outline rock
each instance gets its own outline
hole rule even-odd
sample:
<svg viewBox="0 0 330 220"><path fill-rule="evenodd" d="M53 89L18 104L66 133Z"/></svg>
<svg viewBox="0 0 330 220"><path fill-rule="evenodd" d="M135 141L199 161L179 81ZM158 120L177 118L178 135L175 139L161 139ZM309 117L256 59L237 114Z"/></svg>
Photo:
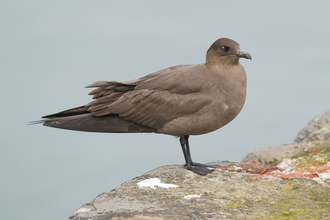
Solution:
<svg viewBox="0 0 330 220"><path fill-rule="evenodd" d="M245 156L241 162L254 161L258 161L270 166L274 166L280 163L281 163L284 158L291 158L298 157L304 154L304 150L307 148L311 148L317 146L312 144L304 143L299 144L295 142L291 143L277 146L273 146L257 148L251 152L246 156Z"/></svg>
<svg viewBox="0 0 330 220"><path fill-rule="evenodd" d="M232 161L217 161L208 164L216 166L213 172L205 176L200 176L187 170L181 165L170 165L157 168L130 180L122 184L115 189L101 194L75 211L68 219L73 220L127 220L210 219L329 219L330 211L330 110L324 114L313 119L305 129L301 130L293 143L256 149L250 153L238 164Z"/></svg>
<svg viewBox="0 0 330 220"><path fill-rule="evenodd" d="M330 135L330 111L327 111L327 112L314 118L307 126L300 131L294 141L299 143L305 140L310 134L315 132L316 131L322 129L326 131L323 133L329 133Z"/></svg>
<svg viewBox="0 0 330 220"><path fill-rule="evenodd" d="M217 169L206 176L200 176L187 170L182 165L171 165L158 168L137 177L122 184L114 190L101 194L90 202L85 204L73 213L69 220L103 220L107 219L138 220L157 219L161 220L170 219L251 219L262 218L299 217L321 219L325 214L330 215L330 189L308 179L296 178L285 180L277 178L255 178L253 174L224 172ZM156 178L158 186L142 186L138 183Z"/></svg>
<svg viewBox="0 0 330 220"><path fill-rule="evenodd" d="M271 146L267 147L257 148L248 154L241 162L254 161L258 161L263 163L266 165L275 166L280 163L286 158L294 158L304 156L307 149L318 149L330 146L330 111L328 111L321 115L316 117L303 129L299 133L293 143L285 144L277 146Z"/></svg>

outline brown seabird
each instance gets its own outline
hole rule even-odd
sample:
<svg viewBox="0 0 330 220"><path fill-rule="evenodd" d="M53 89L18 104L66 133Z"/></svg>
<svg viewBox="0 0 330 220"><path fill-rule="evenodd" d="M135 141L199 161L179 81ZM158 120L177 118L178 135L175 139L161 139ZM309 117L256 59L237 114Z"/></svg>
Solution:
<svg viewBox="0 0 330 220"><path fill-rule="evenodd" d="M244 68L239 62L240 58L252 59L251 55L240 50L239 44L229 38L220 38L213 43L207 52L206 62L201 64L181 65L170 67L150 74L138 79L124 82L110 81L97 81L86 88L97 87L90 94L95 100L85 105L50 115L44 116L43 125L56 128L92 132L125 133L153 132L176 136L180 138L180 142L184 155L187 169L203 176L211 172L207 165L194 163L191 158L188 140L190 135L199 135L214 131L229 123L239 114L244 104L246 96L246 74Z"/></svg>

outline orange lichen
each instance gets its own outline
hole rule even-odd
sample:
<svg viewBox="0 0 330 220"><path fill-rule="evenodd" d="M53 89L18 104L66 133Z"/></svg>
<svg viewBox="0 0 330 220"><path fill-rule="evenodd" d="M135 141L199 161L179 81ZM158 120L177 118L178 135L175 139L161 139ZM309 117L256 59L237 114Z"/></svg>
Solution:
<svg viewBox="0 0 330 220"><path fill-rule="evenodd" d="M221 171L232 172L244 172L254 174L253 180L255 178L260 178L271 177L278 178L286 180L290 178L297 177L307 178L311 179L316 178L318 177L318 173L329 172L330 172L330 165L325 166L321 166L325 164L326 163L318 163L318 167L315 166L307 171L307 167L305 166L297 171L292 169L287 170L276 167L268 167L264 165L260 162L254 161L249 161L245 163L235 164L231 164L226 166L218 167Z"/></svg>

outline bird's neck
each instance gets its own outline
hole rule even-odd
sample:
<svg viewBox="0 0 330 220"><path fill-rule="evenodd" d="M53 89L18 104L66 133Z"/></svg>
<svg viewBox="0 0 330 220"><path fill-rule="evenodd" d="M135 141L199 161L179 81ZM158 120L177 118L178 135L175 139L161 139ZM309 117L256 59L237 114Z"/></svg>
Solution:
<svg viewBox="0 0 330 220"><path fill-rule="evenodd" d="M206 59L206 63L205 63L208 68L211 69L217 68L221 68L226 67L224 68L233 67L239 65L239 59L234 59L236 58L230 59L227 57L217 57L211 56L213 57L207 57Z"/></svg>

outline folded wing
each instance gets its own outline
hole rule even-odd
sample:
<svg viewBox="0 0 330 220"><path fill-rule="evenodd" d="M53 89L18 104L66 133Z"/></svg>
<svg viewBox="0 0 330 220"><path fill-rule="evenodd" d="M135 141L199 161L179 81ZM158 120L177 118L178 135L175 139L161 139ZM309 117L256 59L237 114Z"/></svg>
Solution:
<svg viewBox="0 0 330 220"><path fill-rule="evenodd" d="M120 83L113 81L112 82L100 81L93 84L87 87L99 87L90 93L96 100L90 103L86 106L93 116L101 116L117 114L125 120L156 129L160 129L165 124L173 119L193 114L212 102L211 97L201 91L213 86L212 82L208 82L198 71L198 68L191 68L197 65L181 65L153 73L137 80Z"/></svg>
<svg viewBox="0 0 330 220"><path fill-rule="evenodd" d="M139 79L125 82L107 81L98 81L86 87L97 87L89 93L96 100L86 105L51 115L44 116L46 119L44 125L53 127L76 130L104 132L155 132L173 119L194 114L212 102L212 98L203 91L214 87L213 83L206 80L200 70L198 65L181 65L162 70L148 75Z"/></svg>

